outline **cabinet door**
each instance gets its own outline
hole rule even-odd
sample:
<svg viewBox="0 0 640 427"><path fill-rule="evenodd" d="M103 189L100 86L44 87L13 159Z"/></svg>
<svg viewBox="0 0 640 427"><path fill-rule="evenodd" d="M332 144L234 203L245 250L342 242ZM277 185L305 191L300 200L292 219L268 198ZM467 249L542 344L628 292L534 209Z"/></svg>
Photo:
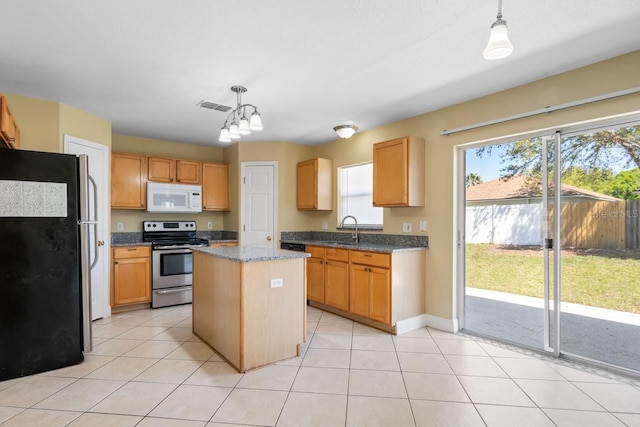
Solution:
<svg viewBox="0 0 640 427"><path fill-rule="evenodd" d="M144 209L146 206L146 181L147 169L146 158L143 156L123 154L112 154L111 173L111 208L134 209Z"/></svg>
<svg viewBox="0 0 640 427"><path fill-rule="evenodd" d="M156 182L165 182L170 183L174 181L175 177L175 160L168 158L159 158L149 157L148 162L148 180Z"/></svg>
<svg viewBox="0 0 640 427"><path fill-rule="evenodd" d="M200 184L201 168L201 163L196 161L182 160L176 160L176 182L183 184Z"/></svg>
<svg viewBox="0 0 640 427"><path fill-rule="evenodd" d="M390 297L390 277L389 270L380 268L370 267L369 270L369 317L374 320L387 324L390 324L390 308L391 304Z"/></svg>
<svg viewBox="0 0 640 427"><path fill-rule="evenodd" d="M315 159L298 163L297 168L297 208L302 210L309 209L317 209L317 161Z"/></svg>
<svg viewBox="0 0 640 427"><path fill-rule="evenodd" d="M324 296L325 292L324 260L317 258L307 258L307 299L324 304L325 300Z"/></svg>
<svg viewBox="0 0 640 427"><path fill-rule="evenodd" d="M15 122L14 118L9 109L7 101L5 96L0 96L0 137L8 148L18 148L20 144L20 135L19 128Z"/></svg>
<svg viewBox="0 0 640 427"><path fill-rule="evenodd" d="M349 307L349 265L347 262L333 261L325 261L325 298L326 304L342 310L348 311Z"/></svg>
<svg viewBox="0 0 640 427"><path fill-rule="evenodd" d="M367 267L360 265L352 264L350 268L350 299L349 312L365 317L369 317L369 272Z"/></svg>
<svg viewBox="0 0 640 427"><path fill-rule="evenodd" d="M373 206L405 205L408 204L408 183L409 177L408 172L408 138L404 137L382 143L375 144L373 151L373 171L374 175L373 182Z"/></svg>
<svg viewBox="0 0 640 427"><path fill-rule="evenodd" d="M203 210L229 210L229 169L227 164L202 163L202 198Z"/></svg>
<svg viewBox="0 0 640 427"><path fill-rule="evenodd" d="M150 258L136 258L118 259L114 260L113 271L114 293L114 306L127 304L142 303L150 302L151 298L150 265Z"/></svg>

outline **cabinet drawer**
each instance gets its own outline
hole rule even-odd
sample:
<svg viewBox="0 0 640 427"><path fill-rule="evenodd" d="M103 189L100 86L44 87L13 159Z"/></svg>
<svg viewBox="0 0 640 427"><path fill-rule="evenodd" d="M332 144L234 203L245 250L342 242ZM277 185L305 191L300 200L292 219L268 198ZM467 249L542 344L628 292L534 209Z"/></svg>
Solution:
<svg viewBox="0 0 640 427"><path fill-rule="evenodd" d="M321 247L310 246L306 246L305 252L306 250L306 252L311 254L311 257L318 258L324 258L325 256L325 248Z"/></svg>
<svg viewBox="0 0 640 427"><path fill-rule="evenodd" d="M388 254L368 252L352 250L351 253L351 262L355 264L361 264L375 266L385 268L390 268L390 255Z"/></svg>
<svg viewBox="0 0 640 427"><path fill-rule="evenodd" d="M150 246L137 246L135 247L118 247L113 249L113 258L116 259L131 258L150 257Z"/></svg>
<svg viewBox="0 0 640 427"><path fill-rule="evenodd" d="M341 261L348 262L349 260L349 250L347 249L331 248L325 248L326 259Z"/></svg>

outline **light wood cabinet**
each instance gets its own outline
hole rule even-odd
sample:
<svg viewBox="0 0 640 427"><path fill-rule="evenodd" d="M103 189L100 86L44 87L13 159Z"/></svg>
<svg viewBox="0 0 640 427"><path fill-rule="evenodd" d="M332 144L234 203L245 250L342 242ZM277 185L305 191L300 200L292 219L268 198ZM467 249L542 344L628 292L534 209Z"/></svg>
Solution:
<svg viewBox="0 0 640 427"><path fill-rule="evenodd" d="M312 258L307 258L307 299L309 300L318 302L324 304L325 300L324 295L324 286L325 282L324 269L324 259L311 257Z"/></svg>
<svg viewBox="0 0 640 427"><path fill-rule="evenodd" d="M0 146L4 146L7 148L17 149L20 145L20 130L9 108L7 100L4 95L0 95Z"/></svg>
<svg viewBox="0 0 640 427"><path fill-rule="evenodd" d="M333 210L333 187L332 178L333 174L332 161L329 159L317 158L297 163L297 210Z"/></svg>
<svg viewBox="0 0 640 427"><path fill-rule="evenodd" d="M202 163L202 209L214 211L227 211L230 209L229 204L229 168L228 164L214 163Z"/></svg>
<svg viewBox="0 0 640 427"><path fill-rule="evenodd" d="M122 209L146 209L146 204L147 163L145 156L113 153L111 157L111 207Z"/></svg>
<svg viewBox="0 0 640 427"><path fill-rule="evenodd" d="M350 287L351 297L350 312L386 324L390 324L391 301L390 266L390 254L371 253L360 251L351 251L352 261L350 272Z"/></svg>
<svg viewBox="0 0 640 427"><path fill-rule="evenodd" d="M425 144L423 139L412 137L404 137L374 144L373 149L373 205L380 207L424 206L425 190Z"/></svg>
<svg viewBox="0 0 640 427"><path fill-rule="evenodd" d="M426 262L425 251L420 250L383 253L363 250L313 246L307 246L305 250L313 256L307 259L307 294L310 305L332 312L389 332L397 333L397 322L425 313L426 274L425 267Z"/></svg>
<svg viewBox="0 0 640 427"><path fill-rule="evenodd" d="M156 157L148 157L148 169L147 176L149 181L158 182L189 184L200 184L201 176L201 163L196 161Z"/></svg>
<svg viewBox="0 0 640 427"><path fill-rule="evenodd" d="M135 247L123 247L113 248L113 260L112 279L113 283L112 300L112 306L116 307L123 305L146 303L151 302L151 259L149 246L139 246Z"/></svg>
<svg viewBox="0 0 640 427"><path fill-rule="evenodd" d="M307 246L306 251L312 255L307 260L307 299L343 310L348 310L349 294L349 251L345 249Z"/></svg>

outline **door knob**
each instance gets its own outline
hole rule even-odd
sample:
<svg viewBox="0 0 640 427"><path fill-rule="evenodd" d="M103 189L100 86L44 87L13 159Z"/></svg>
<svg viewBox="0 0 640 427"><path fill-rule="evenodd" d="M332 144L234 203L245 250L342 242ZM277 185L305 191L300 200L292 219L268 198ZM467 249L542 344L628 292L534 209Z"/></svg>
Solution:
<svg viewBox="0 0 640 427"><path fill-rule="evenodd" d="M98 241L97 244L99 246L104 246L105 242L103 241Z"/></svg>
<svg viewBox="0 0 640 427"><path fill-rule="evenodd" d="M272 237L271 236L267 236L267 240L270 241L272 240Z"/></svg>

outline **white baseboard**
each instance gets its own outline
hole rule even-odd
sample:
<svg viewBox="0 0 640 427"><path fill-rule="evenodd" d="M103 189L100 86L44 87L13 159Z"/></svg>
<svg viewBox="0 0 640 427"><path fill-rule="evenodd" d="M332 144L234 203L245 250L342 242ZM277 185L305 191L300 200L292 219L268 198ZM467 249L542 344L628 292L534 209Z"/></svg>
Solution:
<svg viewBox="0 0 640 427"><path fill-rule="evenodd" d="M459 328L457 319L447 319L427 314L421 315L399 321L396 324L396 333L399 335L424 327L428 327L451 333L456 333Z"/></svg>

